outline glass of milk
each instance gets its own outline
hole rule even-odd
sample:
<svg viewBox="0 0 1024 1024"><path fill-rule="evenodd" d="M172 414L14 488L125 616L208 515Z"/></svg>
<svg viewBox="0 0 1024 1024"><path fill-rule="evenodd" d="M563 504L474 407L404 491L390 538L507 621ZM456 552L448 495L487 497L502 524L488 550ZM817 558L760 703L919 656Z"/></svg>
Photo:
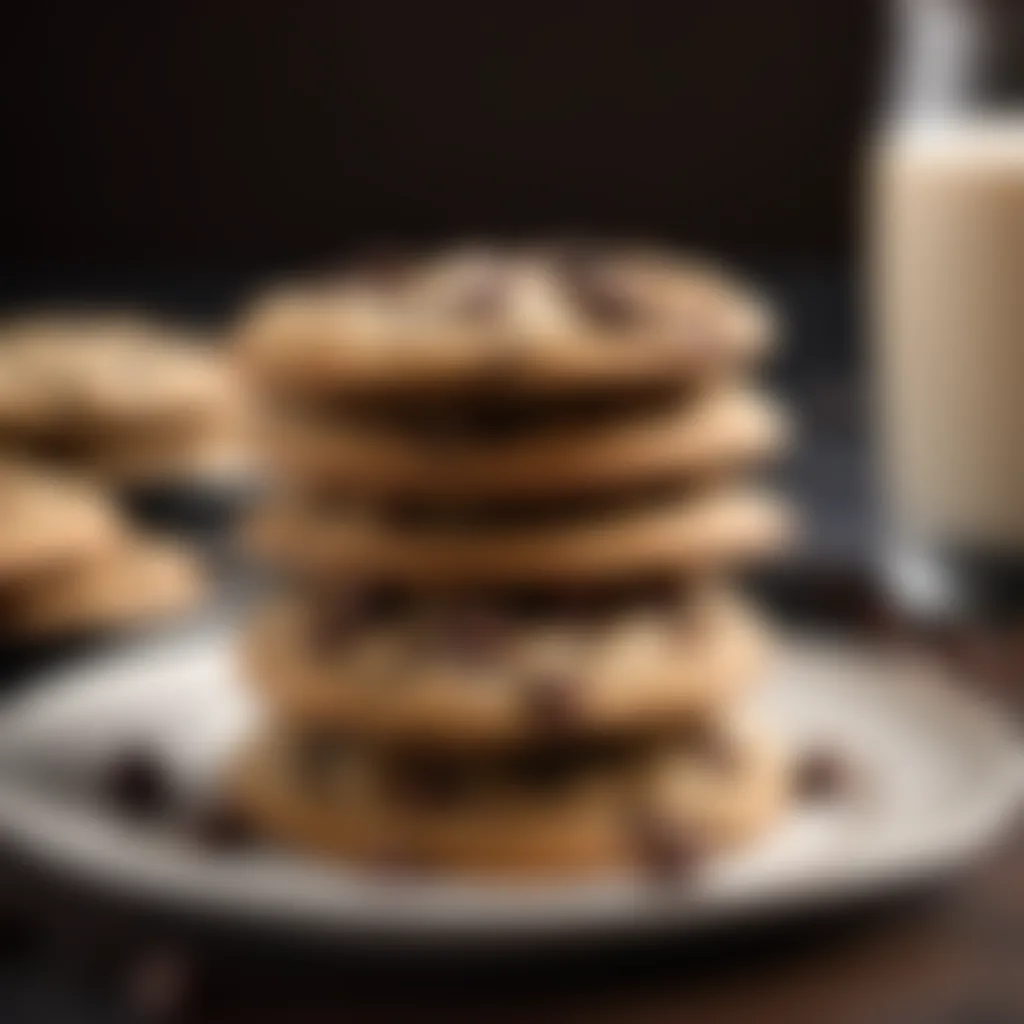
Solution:
<svg viewBox="0 0 1024 1024"><path fill-rule="evenodd" d="M871 154L869 201L869 268L876 377L876 403L886 544L881 567L895 597L912 610L927 614L956 613L979 605L1021 610L1024 603L1024 4L957 0L905 0L898 8L894 109Z"/></svg>

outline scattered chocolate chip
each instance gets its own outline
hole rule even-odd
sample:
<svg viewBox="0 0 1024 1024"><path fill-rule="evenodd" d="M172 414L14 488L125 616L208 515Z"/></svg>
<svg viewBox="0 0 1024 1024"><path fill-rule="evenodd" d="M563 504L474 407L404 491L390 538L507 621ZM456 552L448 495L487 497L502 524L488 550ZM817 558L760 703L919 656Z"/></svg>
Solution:
<svg viewBox="0 0 1024 1024"><path fill-rule="evenodd" d="M219 795L199 808L192 823L192 832L196 840L203 848L216 851L240 849L251 845L256 837L256 831L251 820L237 801L223 795Z"/></svg>
<svg viewBox="0 0 1024 1024"><path fill-rule="evenodd" d="M110 763L103 780L103 787L106 795L115 808L124 815L141 820L160 818L169 811L173 802L173 788L170 779L154 753L142 748L124 750Z"/></svg>
<svg viewBox="0 0 1024 1024"><path fill-rule="evenodd" d="M692 875L703 859L705 850L692 829L649 810L630 815L627 826L629 843L640 866L647 875L658 880L678 880Z"/></svg>
<svg viewBox="0 0 1024 1024"><path fill-rule="evenodd" d="M588 269L578 267L566 275L567 287L575 303L592 319L602 326L611 327L622 327L631 325L636 319L638 312L636 301L623 284L607 271L596 267Z"/></svg>
<svg viewBox="0 0 1024 1024"><path fill-rule="evenodd" d="M571 676L554 673L538 675L526 683L524 691L527 712L534 723L544 730L561 731L572 727L578 723L580 709L578 693L579 689L578 680Z"/></svg>
<svg viewBox="0 0 1024 1024"><path fill-rule="evenodd" d="M853 784L853 771L847 758L835 750L824 748L812 748L804 753L799 759L795 767L793 784L796 795L809 802L826 802L843 796L849 793Z"/></svg>

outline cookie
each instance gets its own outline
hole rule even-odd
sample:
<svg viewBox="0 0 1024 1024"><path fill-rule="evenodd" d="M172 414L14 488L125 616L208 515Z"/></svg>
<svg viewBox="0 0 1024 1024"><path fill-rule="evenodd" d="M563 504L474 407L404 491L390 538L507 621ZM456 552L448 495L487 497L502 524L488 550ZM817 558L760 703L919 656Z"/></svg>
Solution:
<svg viewBox="0 0 1024 1024"><path fill-rule="evenodd" d="M165 482L193 483L199 480L248 480L251 476L252 467L242 440L242 431L237 423L226 420L223 424L201 423L195 431L137 431L122 441L110 438L90 448L64 454L60 461L73 463L80 472L107 485L119 487L148 486Z"/></svg>
<svg viewBox="0 0 1024 1024"><path fill-rule="evenodd" d="M87 559L101 557L120 537L122 524L113 507L100 492L79 481L64 477L45 475L21 463L0 460L0 591L26 578Z"/></svg>
<svg viewBox="0 0 1024 1024"><path fill-rule="evenodd" d="M690 874L707 855L749 842L768 830L786 803L786 773L783 758L770 740L753 726L717 723L645 744L603 745L584 751L553 748L523 752L495 763L416 757L397 759L316 737L270 736L255 744L240 761L233 780L242 805L265 835L309 853L340 858L375 869L454 873L464 877L560 877L638 871L671 878Z"/></svg>
<svg viewBox="0 0 1024 1024"><path fill-rule="evenodd" d="M676 724L739 697L765 666L769 645L764 627L740 599L725 593L699 593L680 603L661 607L633 606L598 615L587 605L528 619L494 601L463 602L388 616L351 600L330 606L285 599L252 622L245 650L246 675L272 710L282 718L335 726L356 735L392 742L462 746L494 746L586 734L607 734Z"/></svg>
<svg viewBox="0 0 1024 1024"><path fill-rule="evenodd" d="M116 545L95 558L79 561L30 578L5 599L2 633L20 640L50 638L132 626L182 613L200 603L207 589L200 567L192 555L177 546L153 540L125 537Z"/></svg>
<svg viewBox="0 0 1024 1024"><path fill-rule="evenodd" d="M466 529L464 523L412 529L353 508L320 507L290 496L266 504L249 523L243 540L258 557L311 577L338 576L372 577L423 584L488 583L556 583L719 569L770 556L786 545L794 529L789 509L772 496L738 485L727 485L655 505L541 525L516 525L495 529Z"/></svg>
<svg viewBox="0 0 1024 1024"><path fill-rule="evenodd" d="M557 248L495 251L469 247L436 257L404 261L281 290L261 300L237 327L240 362L262 389L280 393L357 395L483 389L498 392L567 391L610 386L617 389L706 377L746 365L766 352L772 332L771 316L762 302L716 269L679 258L638 249Z"/></svg>
<svg viewBox="0 0 1024 1024"><path fill-rule="evenodd" d="M278 414L261 430L260 447L277 477L302 484L342 485L358 492L455 497L590 492L632 486L648 481L731 471L776 456L787 442L788 426L779 409L770 401L733 385L700 395L672 395L669 401L615 415L509 432L507 437L486 436L437 435L412 424L405 430L348 418Z"/></svg>
<svg viewBox="0 0 1024 1024"><path fill-rule="evenodd" d="M240 393L227 362L211 350L160 327L141 321L96 316L36 318L10 323L0 331L0 450L88 471L114 470L127 461L136 475L151 457L158 471L171 460L186 462L189 455L205 449L210 438L240 433L242 412Z"/></svg>

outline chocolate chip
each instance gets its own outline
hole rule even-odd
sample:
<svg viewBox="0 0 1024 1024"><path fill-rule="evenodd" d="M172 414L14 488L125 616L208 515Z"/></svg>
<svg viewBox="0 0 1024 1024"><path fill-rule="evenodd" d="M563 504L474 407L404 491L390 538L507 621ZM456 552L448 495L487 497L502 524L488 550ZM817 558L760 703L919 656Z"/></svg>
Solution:
<svg viewBox="0 0 1024 1024"><path fill-rule="evenodd" d="M799 758L794 771L793 787L797 796L809 802L826 802L849 793L852 787L853 777L851 766L847 759L836 750L824 748L811 748Z"/></svg>
<svg viewBox="0 0 1024 1024"><path fill-rule="evenodd" d="M218 795L199 809L192 823L192 833L198 843L206 849L216 851L241 849L252 844L256 837L256 831L251 820L237 801L223 795Z"/></svg>
<svg viewBox="0 0 1024 1024"><path fill-rule="evenodd" d="M473 664L485 663L494 659L508 637L508 630L504 619L496 610L483 606L471 606L454 612L440 624L439 647L442 653L456 661Z"/></svg>
<svg viewBox="0 0 1024 1024"><path fill-rule="evenodd" d="M684 753L695 757L701 765L720 775L729 776L736 772L740 765L740 753L735 742L721 728L717 728L710 723L695 720L685 726L680 737L680 744Z"/></svg>
<svg viewBox="0 0 1024 1024"><path fill-rule="evenodd" d="M610 327L626 327L634 322L638 312L635 300L625 287L609 273L593 269L586 272L578 271L568 279L569 290L575 302L586 314L600 325Z"/></svg>
<svg viewBox="0 0 1024 1024"><path fill-rule="evenodd" d="M170 779L155 755L142 747L124 751L116 757L107 769L103 782L105 794L117 810L126 816L141 820L160 818L169 811L173 802L173 788Z"/></svg>
<svg viewBox="0 0 1024 1024"><path fill-rule="evenodd" d="M527 413L508 404L497 402L488 407L474 410L467 423L467 430L474 439L493 443L509 439L522 432L531 422Z"/></svg>
<svg viewBox="0 0 1024 1024"><path fill-rule="evenodd" d="M308 643L312 652L321 655L333 654L341 650L365 621L367 605L365 592L354 587L347 590L325 595L311 602L311 610L308 622Z"/></svg>
<svg viewBox="0 0 1024 1024"><path fill-rule="evenodd" d="M550 790L559 786L579 765L579 760L572 751L567 751L560 746L544 746L523 752L516 765L516 774L523 784L531 789Z"/></svg>
<svg viewBox="0 0 1024 1024"><path fill-rule="evenodd" d="M629 843L640 866L648 876L661 880L676 880L691 875L699 865L704 855L703 846L692 829L650 810L644 810L630 815L627 826Z"/></svg>
<svg viewBox="0 0 1024 1024"><path fill-rule="evenodd" d="M391 778L391 789L394 796L400 801L414 807L434 809L445 808L458 804L467 795L472 781L464 767L453 762L433 759L422 759L409 762L398 767Z"/></svg>
<svg viewBox="0 0 1024 1024"><path fill-rule="evenodd" d="M552 672L537 676L526 683L524 691L527 711L531 719L537 726L546 730L561 731L572 727L578 723L580 710L578 693L579 689L579 681L572 676Z"/></svg>

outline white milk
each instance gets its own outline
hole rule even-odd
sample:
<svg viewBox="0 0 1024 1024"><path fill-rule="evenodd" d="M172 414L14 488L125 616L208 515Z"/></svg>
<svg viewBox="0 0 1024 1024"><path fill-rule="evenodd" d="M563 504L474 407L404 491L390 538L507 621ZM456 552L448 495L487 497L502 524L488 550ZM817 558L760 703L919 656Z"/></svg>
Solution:
<svg viewBox="0 0 1024 1024"><path fill-rule="evenodd" d="M872 169L871 260L879 427L885 496L892 535L916 542L968 548L1019 557L1024 554L1024 118L1005 118L912 125L895 129L878 145Z"/></svg>

